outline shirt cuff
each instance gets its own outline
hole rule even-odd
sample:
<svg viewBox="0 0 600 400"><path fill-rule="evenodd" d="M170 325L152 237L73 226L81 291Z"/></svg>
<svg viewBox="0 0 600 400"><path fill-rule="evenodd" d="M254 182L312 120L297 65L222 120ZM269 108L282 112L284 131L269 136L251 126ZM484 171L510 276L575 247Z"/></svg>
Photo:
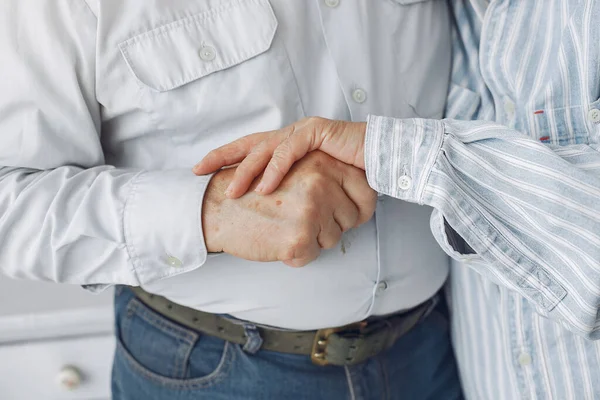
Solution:
<svg viewBox="0 0 600 400"><path fill-rule="evenodd" d="M201 213L204 194L212 176L197 177L189 170L168 170L141 173L134 182L124 210L124 225L126 244L139 285L147 284L154 281L194 270L205 263L207 255L201 220Z"/></svg>
<svg viewBox="0 0 600 400"><path fill-rule="evenodd" d="M424 119L399 119L369 115L367 122L367 128L365 140L365 161L366 175L370 186L377 192L414 203L424 204L424 193L429 176L435 162L441 150L444 134L444 126L442 120Z"/></svg>

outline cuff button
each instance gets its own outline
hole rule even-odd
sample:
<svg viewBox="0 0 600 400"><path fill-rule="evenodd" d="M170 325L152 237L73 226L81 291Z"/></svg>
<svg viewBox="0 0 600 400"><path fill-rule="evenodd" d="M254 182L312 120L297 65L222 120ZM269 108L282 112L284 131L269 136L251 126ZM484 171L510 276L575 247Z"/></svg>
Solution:
<svg viewBox="0 0 600 400"><path fill-rule="evenodd" d="M403 175L398 180L398 185L400 189L405 191L410 189L412 186L412 180L409 176Z"/></svg>
<svg viewBox="0 0 600 400"><path fill-rule="evenodd" d="M168 256L167 259L167 263L170 267L174 268L178 268L182 267L182 261L177 258L173 256Z"/></svg>

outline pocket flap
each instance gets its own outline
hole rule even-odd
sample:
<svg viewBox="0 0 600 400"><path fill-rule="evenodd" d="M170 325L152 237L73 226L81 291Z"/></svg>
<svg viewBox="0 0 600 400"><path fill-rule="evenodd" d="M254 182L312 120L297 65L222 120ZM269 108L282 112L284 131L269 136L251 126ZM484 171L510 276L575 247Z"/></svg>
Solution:
<svg viewBox="0 0 600 400"><path fill-rule="evenodd" d="M139 81L151 89L161 92L168 91L210 74L239 64L268 50L273 40L277 27L277 20L268 0L234 0L214 9L173 22L131 38L119 44L119 48L131 71Z"/></svg>

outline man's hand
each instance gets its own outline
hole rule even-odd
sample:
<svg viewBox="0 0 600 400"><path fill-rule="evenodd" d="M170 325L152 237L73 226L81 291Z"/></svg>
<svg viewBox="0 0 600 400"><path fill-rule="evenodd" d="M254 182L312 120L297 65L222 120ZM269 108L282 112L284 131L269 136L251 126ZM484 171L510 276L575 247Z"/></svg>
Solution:
<svg viewBox="0 0 600 400"><path fill-rule="evenodd" d="M313 150L320 150L343 162L364 170L364 143L366 131L366 123L329 120L312 116L280 130L249 135L212 151L199 163L193 169L197 175L209 174L223 167L240 163L226 193L228 198L237 198L247 192L256 177L265 171L260 183L255 190L261 194L270 194L278 187L294 163Z"/></svg>
<svg viewBox="0 0 600 400"><path fill-rule="evenodd" d="M213 177L205 195L202 216L202 223L208 252L224 252L252 261L282 261L293 267L303 266L319 257L321 248L326 249L334 247L340 241L342 233L369 220L375 211L376 194L368 185L363 171L339 161L321 152L313 152L294 165L275 192L266 196L250 193L236 200L225 198L225 190L236 172L234 168L222 170Z"/></svg>

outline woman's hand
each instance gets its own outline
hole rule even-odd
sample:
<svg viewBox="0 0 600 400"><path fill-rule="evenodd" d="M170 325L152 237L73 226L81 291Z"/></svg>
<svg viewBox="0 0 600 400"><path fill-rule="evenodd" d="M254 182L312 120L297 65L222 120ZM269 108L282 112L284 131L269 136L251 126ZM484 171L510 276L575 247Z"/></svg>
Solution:
<svg viewBox="0 0 600 400"><path fill-rule="evenodd" d="M193 172L198 175L203 175L217 171L221 168L239 163L232 181L226 191L226 197L237 198L247 192L254 179L264 172L263 176L255 191L261 194L270 194L277 188L294 163L311 151L320 150L343 162L364 170L364 142L366 131L366 123L330 120L318 117L309 117L279 130L253 134L239 139L212 151L194 167Z"/></svg>

